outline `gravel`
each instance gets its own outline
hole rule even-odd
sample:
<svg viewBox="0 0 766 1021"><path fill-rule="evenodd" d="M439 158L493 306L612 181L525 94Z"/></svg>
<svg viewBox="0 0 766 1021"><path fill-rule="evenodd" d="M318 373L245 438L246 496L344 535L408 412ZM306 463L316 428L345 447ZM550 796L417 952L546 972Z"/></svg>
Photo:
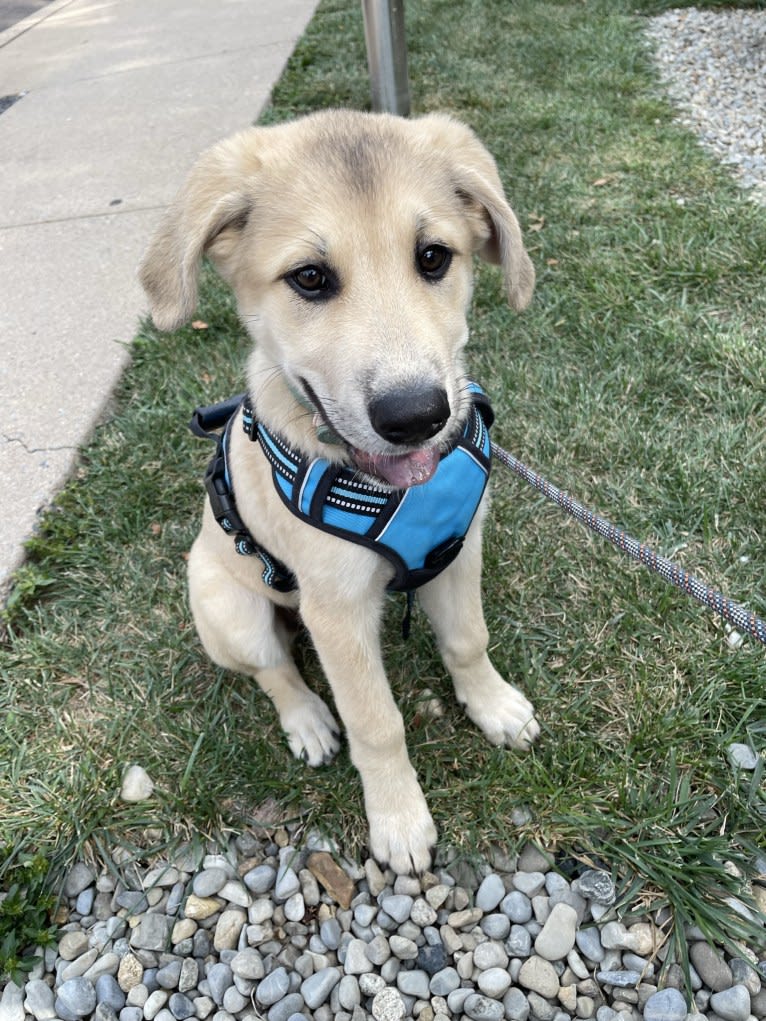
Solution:
<svg viewBox="0 0 766 1021"><path fill-rule="evenodd" d="M46 951L22 989L9 982L0 999L0 1021L344 1021L469 1018L478 1021L684 1021L702 1015L723 1021L766 1020L766 961L734 956L706 943L698 931L689 930L693 1002L688 1013L680 968L673 964L659 978L666 951L658 918L620 920L615 911L616 890L610 874L589 868L570 880L530 845L514 861L503 856L468 869L464 863L442 864L420 878L398 877L367 860L362 866L345 860L315 836L299 846L296 831L282 829L270 835L245 835L198 858L187 848L169 860L144 868L118 860L100 874L80 862L66 876L58 946Z"/></svg>
<svg viewBox="0 0 766 1021"><path fill-rule="evenodd" d="M680 113L681 121L697 135L706 148L730 167L735 178L759 202L766 203L766 10L725 9L707 10L690 8L670 10L648 21L647 34L653 45L660 75Z"/></svg>

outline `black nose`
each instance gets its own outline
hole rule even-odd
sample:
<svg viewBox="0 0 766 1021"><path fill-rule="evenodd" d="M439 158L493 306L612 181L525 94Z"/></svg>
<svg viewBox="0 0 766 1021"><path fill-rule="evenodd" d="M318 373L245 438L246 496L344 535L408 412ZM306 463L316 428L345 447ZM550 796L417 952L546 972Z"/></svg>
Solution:
<svg viewBox="0 0 766 1021"><path fill-rule="evenodd" d="M433 386L395 389L373 399L368 406L369 417L375 431L384 439L395 444L413 444L422 442L437 434L450 418L450 408L447 394L442 388Z"/></svg>

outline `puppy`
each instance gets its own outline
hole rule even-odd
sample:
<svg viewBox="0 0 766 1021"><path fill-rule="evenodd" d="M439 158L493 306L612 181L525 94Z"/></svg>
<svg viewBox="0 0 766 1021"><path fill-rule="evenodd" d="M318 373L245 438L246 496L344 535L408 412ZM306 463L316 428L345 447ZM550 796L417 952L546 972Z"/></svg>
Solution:
<svg viewBox="0 0 766 1021"><path fill-rule="evenodd" d="M306 686L294 663L277 608L296 608L311 635L347 734L351 757L362 778L372 855L399 873L426 870L437 832L407 754L402 717L393 699L381 659L380 626L386 589L416 585L460 704L492 744L526 748L539 732L530 702L496 672L487 655L488 636L480 600L481 532L487 497L479 499L438 573L403 574L396 560L369 540L349 541L333 514L350 513L356 485L368 510L377 500L419 499L442 478L475 410L463 363L474 254L501 265L509 304L519 311L531 300L535 274L491 156L468 127L443 114L409 119L347 111L324 111L286 124L248 129L204 152L167 213L142 262L141 277L157 328L171 331L188 321L195 310L200 262L206 255L231 287L254 345L247 371L248 400L228 428L221 464L239 516L235 526L209 499L189 560L190 603L198 632L210 658L223 667L252 676L273 701L292 752L314 766L328 761L339 748L339 729L328 706ZM343 473L345 497L318 528L293 506L277 461L292 460L300 489L316 465ZM433 501L416 522L418 530L435 514ZM288 583L268 585L275 563ZM460 491L451 500L462 507Z"/></svg>

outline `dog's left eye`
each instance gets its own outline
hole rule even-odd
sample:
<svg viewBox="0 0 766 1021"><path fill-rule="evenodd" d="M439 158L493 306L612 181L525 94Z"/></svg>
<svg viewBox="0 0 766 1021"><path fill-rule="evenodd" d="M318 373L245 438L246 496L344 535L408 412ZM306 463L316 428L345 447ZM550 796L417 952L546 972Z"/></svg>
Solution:
<svg viewBox="0 0 766 1021"><path fill-rule="evenodd" d="M452 252L445 246L438 244L432 244L419 249L417 253L417 265L420 272L426 279L434 281L442 279L449 267L452 257Z"/></svg>
<svg viewBox="0 0 766 1021"><path fill-rule="evenodd" d="M307 265L294 270L285 277L286 282L299 294L309 299L319 299L329 297L335 290L334 281L324 270L315 265Z"/></svg>

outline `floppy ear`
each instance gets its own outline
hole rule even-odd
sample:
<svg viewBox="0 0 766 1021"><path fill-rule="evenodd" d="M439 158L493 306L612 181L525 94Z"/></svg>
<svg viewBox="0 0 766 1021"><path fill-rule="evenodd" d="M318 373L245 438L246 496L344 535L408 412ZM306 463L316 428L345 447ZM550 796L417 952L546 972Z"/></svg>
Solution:
<svg viewBox="0 0 766 1021"><path fill-rule="evenodd" d="M153 321L160 330L172 331L190 319L197 305L199 272L203 255L226 230L242 232L251 209L251 200L245 192L244 180L256 172L259 162L245 144L250 132L242 132L206 151L199 158L177 196L167 211L145 254L139 269L139 277L149 299ZM225 272L225 265L213 256L218 268Z"/></svg>
<svg viewBox="0 0 766 1021"><path fill-rule="evenodd" d="M524 247L520 225L506 198L494 159L477 137L468 127L446 115L434 114L421 119L420 123L427 126L435 142L444 151L451 163L455 189L476 221L476 233L477 253L487 261L502 265L508 303L519 312L530 303L535 283L535 270Z"/></svg>

